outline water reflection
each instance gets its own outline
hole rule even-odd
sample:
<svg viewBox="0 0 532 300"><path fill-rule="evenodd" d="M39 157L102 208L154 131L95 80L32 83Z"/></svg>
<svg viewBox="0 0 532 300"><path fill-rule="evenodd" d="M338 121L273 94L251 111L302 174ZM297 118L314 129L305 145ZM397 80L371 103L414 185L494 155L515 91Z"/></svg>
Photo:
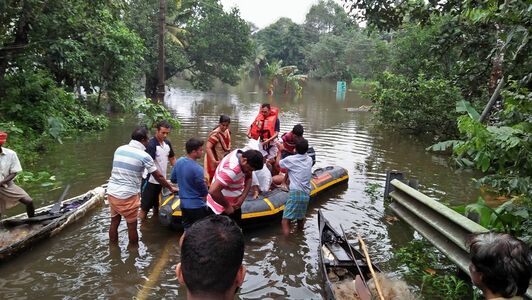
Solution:
<svg viewBox="0 0 532 300"><path fill-rule="evenodd" d="M323 283L319 269L318 251L317 209L323 209L326 216L338 230L342 224L348 236L353 239L358 232L363 236L374 259L390 271L394 266L386 264L394 250L408 242L414 233L402 222L388 223L386 217L391 214L382 198L386 170L393 169L405 172L405 177L418 179L423 192L449 202L460 203L475 198L475 192L469 183L474 174L455 171L448 166L446 158L424 151L431 142L420 138L414 138L377 125L371 112L352 112L345 109L370 104L356 91L347 90L345 100L337 103L335 83L307 81L301 98L288 95L266 96L261 82L249 80L236 87L218 86L211 92L197 92L185 83L180 82L167 93L165 103L182 123L181 129L172 131L170 138L178 156L184 155L184 141L193 136L204 138L217 125L219 114L229 115L232 120L230 127L235 147L246 143L245 131L258 111L260 103L269 101L280 107L281 132L289 131L297 122L305 126L305 135L317 151L317 167L339 165L347 169L350 177L349 183L326 192L310 205L304 230L296 233L286 240L281 237L279 224L246 233L246 251L244 259L248 272L239 297L243 299L310 298L314 299L323 297ZM33 299L41 297L65 299L185 299L185 292L175 278L174 268L179 259L178 234L160 227L155 217L140 225L140 243L137 250L127 248L126 225L121 223L119 248L110 247L108 241L109 214L106 206L97 209L59 235L48 240L10 262L0 265L0 289L5 299ZM106 131L80 135L66 141L39 161L39 169L49 169L56 174L60 185L72 184L71 195L80 194L101 184L109 178L113 152L119 146L128 142L135 120L117 118ZM46 188L36 187L30 191L38 205L50 204L62 194L60 189L51 191ZM369 186L376 187L372 196L367 190Z"/></svg>

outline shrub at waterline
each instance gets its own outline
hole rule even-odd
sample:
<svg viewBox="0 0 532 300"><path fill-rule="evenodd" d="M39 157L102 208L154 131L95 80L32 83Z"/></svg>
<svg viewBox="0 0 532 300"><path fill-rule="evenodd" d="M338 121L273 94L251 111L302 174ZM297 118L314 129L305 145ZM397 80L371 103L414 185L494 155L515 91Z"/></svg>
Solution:
<svg viewBox="0 0 532 300"><path fill-rule="evenodd" d="M462 98L459 90L452 85L449 81L441 79L427 79L421 74L414 80L385 71L379 80L379 83L374 86L369 95L377 111L378 118L385 124L396 128L409 130L415 133L430 133L445 136L452 136L457 133L456 126L456 119L458 114L455 110L455 103Z"/></svg>

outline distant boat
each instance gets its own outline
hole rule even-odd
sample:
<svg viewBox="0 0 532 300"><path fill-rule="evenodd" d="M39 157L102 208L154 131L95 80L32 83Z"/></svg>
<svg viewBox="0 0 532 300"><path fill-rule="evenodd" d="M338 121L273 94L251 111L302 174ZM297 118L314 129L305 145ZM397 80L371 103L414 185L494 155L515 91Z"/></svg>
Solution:
<svg viewBox="0 0 532 300"><path fill-rule="evenodd" d="M325 281L326 299L356 299L356 291L354 282L356 275L360 275L362 279L366 282L371 278L371 272L363 254L356 249L345 240L344 237L337 232L324 217L320 209L318 212L319 244L320 248L318 249L321 267ZM381 272L379 268L373 263L372 267L375 272Z"/></svg>
<svg viewBox="0 0 532 300"><path fill-rule="evenodd" d="M263 226L281 218L287 200L289 196L289 192L276 187L272 191L259 195L258 199L253 199L251 195L245 200L242 206L242 226L246 228ZM319 168L314 171L311 182L312 189L310 195L312 201L319 193L342 183L346 183L349 177L346 169L336 166L329 166L324 168ZM174 194L163 198L162 204L159 210L159 217L160 223L173 229L182 230L181 221L180 198Z"/></svg>
<svg viewBox="0 0 532 300"><path fill-rule="evenodd" d="M28 249L33 245L44 239L48 238L55 235L61 231L67 226L73 223L85 215L91 209L104 202L105 187L101 186L81 195L37 209L34 217L28 218L26 213L21 214L5 219L0 222L0 262L4 261L23 251Z"/></svg>

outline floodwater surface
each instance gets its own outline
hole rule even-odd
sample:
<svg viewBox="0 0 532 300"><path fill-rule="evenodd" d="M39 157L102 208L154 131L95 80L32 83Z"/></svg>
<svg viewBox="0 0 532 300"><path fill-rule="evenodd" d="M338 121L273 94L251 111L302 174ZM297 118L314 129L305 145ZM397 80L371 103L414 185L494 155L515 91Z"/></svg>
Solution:
<svg viewBox="0 0 532 300"><path fill-rule="evenodd" d="M360 233L365 240L374 259L386 271L393 272L392 252L413 239L415 233L403 222L388 223L385 217L390 214L383 200L384 183L387 170L404 171L405 177L419 180L421 191L444 202L457 204L470 201L477 195L471 184L472 173L451 169L447 157L428 153L424 149L432 142L380 127L371 112L350 109L370 104L358 90L348 90L345 99L336 99L335 84L309 81L305 86L302 97L287 95L266 96L265 91L257 81L245 81L236 87L220 86L209 92L195 91L183 82L177 82L166 95L165 104L181 122L181 128L172 132L170 138L177 156L184 155L184 142L191 137L204 138L217 124L219 114L227 114L232 118L231 127L234 148L246 144L246 130L258 111L260 103L269 102L280 107L281 133L286 132L299 122L305 127L305 136L318 153L315 168L336 165L346 168L350 177L348 183L321 194L309 208L304 230L285 238L281 235L280 221L264 228L246 232L246 250L244 260L248 272L239 297L243 299L322 299L324 291L318 260L318 241L317 212L319 208L337 229L341 224L350 238ZM154 217L140 225L140 243L138 248L127 248L127 227L121 223L119 246L109 246L107 231L110 223L108 207L104 205L88 213L85 217L62 232L6 263L0 264L0 299L186 299L185 289L176 280L174 270L179 258L178 240L181 235L160 226ZM135 121L116 117L109 128L103 131L75 136L41 157L35 171L49 169L57 176L58 188L29 188L38 206L51 204L58 199L65 185L71 184L69 196L77 195L104 183L110 175L113 152L119 146L128 142ZM17 207L11 214L23 212L24 207Z"/></svg>

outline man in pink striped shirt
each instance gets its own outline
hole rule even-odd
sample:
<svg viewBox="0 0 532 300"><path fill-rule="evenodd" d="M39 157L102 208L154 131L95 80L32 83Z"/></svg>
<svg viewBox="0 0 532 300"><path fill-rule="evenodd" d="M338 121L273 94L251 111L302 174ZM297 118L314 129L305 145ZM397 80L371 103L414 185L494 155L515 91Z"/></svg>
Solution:
<svg viewBox="0 0 532 300"><path fill-rule="evenodd" d="M247 196L251 186L252 172L263 168L263 156L258 150L248 150L244 152L238 149L228 154L222 159L215 172L214 178L209 190L207 198L207 206L215 213L228 215L240 225L241 217L241 206Z"/></svg>

